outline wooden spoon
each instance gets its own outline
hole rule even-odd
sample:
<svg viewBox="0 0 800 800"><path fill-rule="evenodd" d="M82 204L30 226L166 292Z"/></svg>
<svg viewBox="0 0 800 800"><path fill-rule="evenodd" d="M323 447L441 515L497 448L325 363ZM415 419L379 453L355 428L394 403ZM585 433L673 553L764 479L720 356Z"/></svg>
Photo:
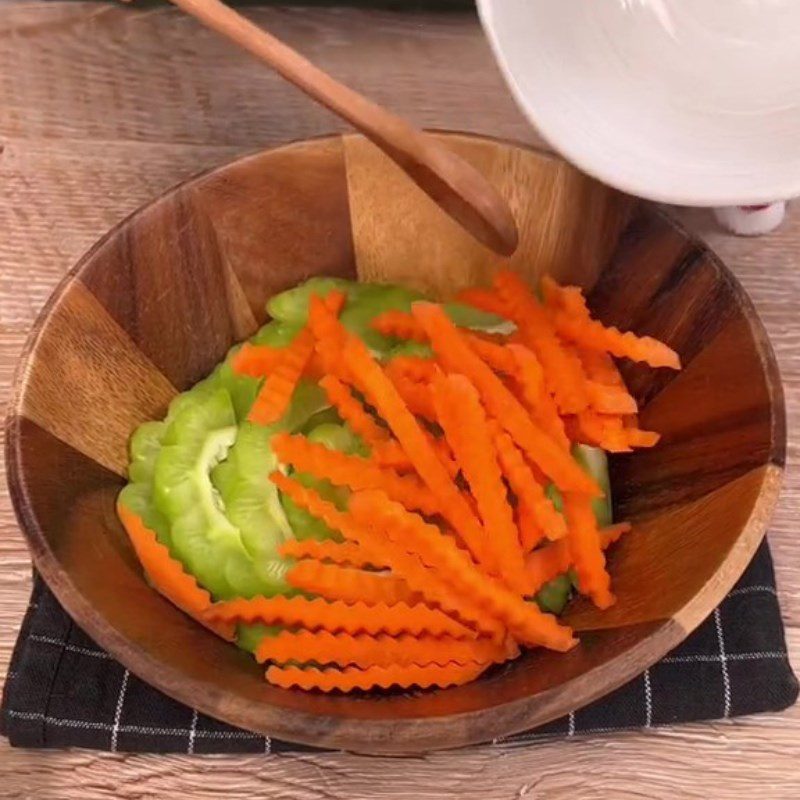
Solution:
<svg viewBox="0 0 800 800"><path fill-rule="evenodd" d="M421 189L476 239L501 255L508 256L515 252L518 242L517 226L507 203L495 188L474 168L438 141L334 79L295 51L218 0L171 0L174 4L274 68L283 77L351 124L379 147L403 169Z"/></svg>

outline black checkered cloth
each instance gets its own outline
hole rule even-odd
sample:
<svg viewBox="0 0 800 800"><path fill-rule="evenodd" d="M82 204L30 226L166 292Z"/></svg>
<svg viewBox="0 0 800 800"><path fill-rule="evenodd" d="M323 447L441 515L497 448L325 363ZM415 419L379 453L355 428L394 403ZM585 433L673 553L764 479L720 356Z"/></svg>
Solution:
<svg viewBox="0 0 800 800"><path fill-rule="evenodd" d="M3 695L0 729L14 747L79 747L112 751L202 753L241 753L295 751L310 749L236 728L206 716L171 699L135 677L99 647L75 625L40 579L36 579L29 610L24 619ZM546 737L591 734L782 710L795 702L799 686L789 664L769 548L764 543L739 583L705 623L676 650L619 690L548 725L503 740L503 745L520 745Z"/></svg>

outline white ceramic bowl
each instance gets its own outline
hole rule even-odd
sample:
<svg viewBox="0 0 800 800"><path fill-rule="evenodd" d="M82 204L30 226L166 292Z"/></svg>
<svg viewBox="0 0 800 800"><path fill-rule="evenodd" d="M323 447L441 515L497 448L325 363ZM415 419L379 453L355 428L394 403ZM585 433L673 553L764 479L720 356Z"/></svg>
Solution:
<svg viewBox="0 0 800 800"><path fill-rule="evenodd" d="M482 20L502 69L520 106L550 144L583 170L616 187L639 196L684 205L715 206L765 203L800 195L800 0L477 0Z"/></svg>

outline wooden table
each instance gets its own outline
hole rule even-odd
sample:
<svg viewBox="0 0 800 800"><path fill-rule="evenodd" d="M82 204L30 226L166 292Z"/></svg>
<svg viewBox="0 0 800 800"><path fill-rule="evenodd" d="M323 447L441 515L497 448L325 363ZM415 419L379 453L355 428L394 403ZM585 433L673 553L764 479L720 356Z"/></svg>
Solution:
<svg viewBox="0 0 800 800"><path fill-rule="evenodd" d="M0 403L7 398L18 355L35 316L64 272L109 226L175 182L248 151L338 128L330 115L176 11L161 6L136 8L89 2L0 2ZM158 756L13 750L0 740L0 796L8 798L198 798L245 795L275 798L521 798L693 797L704 798L800 798L800 706L780 715L545 743L514 751L476 749L409 760L362 758L347 755L216 757ZM514 106L498 74L474 16L468 13L427 14L364 10L254 8L247 12L344 80L423 125L470 130L535 142L537 137ZM791 431L800 418L800 328L793 324L800 292L795 252L800 244L800 214L796 213L779 232L761 240L736 239L717 232L705 211L680 214L720 252L749 290L769 330L783 371ZM792 658L800 665L800 546L797 535L800 501L797 444L791 440L786 485L771 537ZM0 679L2 683L30 586L30 563L3 484L0 499Z"/></svg>

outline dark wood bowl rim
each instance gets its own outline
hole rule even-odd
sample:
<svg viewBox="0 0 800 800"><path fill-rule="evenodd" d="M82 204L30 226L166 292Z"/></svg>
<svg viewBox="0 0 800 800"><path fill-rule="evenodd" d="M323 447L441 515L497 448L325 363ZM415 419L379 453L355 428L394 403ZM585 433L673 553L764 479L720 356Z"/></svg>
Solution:
<svg viewBox="0 0 800 800"><path fill-rule="evenodd" d="M588 704L628 682L676 647L716 608L743 573L764 536L779 495L786 450L785 411L777 361L763 327L747 294L725 264L706 246L658 209L651 212L662 216L689 241L703 249L734 288L737 302L746 312L770 394L774 436L758 497L736 544L717 571L724 579L709 582L674 618L664 620L644 639L606 662L555 687L529 697L462 714L435 717L376 720L331 718L331 733L318 736L321 715L261 705L256 716L247 701L221 702L217 692L196 682L186 685L176 671L141 650L137 651L85 600L56 560L32 512L23 477L21 457L20 418L25 379L45 321L75 277L98 250L149 207L194 182L269 153L311 143L349 137L331 133L251 153L186 179L143 205L115 225L66 273L41 311L26 342L14 377L12 397L5 422L8 484L14 510L30 550L34 566L70 616L96 642L138 677L179 701L213 717L281 739L319 747L348 750L366 754L403 755L473 745L521 732ZM514 140L448 130L431 132L505 144L539 153L543 158L558 159L551 154Z"/></svg>

